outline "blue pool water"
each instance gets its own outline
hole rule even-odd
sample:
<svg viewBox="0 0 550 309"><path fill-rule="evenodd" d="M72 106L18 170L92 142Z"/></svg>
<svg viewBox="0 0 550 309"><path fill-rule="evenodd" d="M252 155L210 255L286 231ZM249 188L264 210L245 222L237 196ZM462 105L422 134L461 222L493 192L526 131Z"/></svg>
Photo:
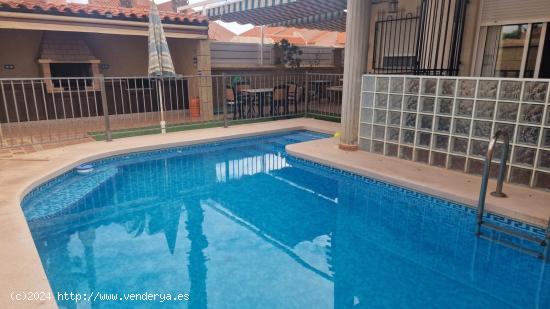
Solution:
<svg viewBox="0 0 550 309"><path fill-rule="evenodd" d="M95 162L94 172L82 174L72 171L38 188L24 199L23 208L53 292L93 293L130 293L189 294L189 301L98 301L88 305L86 301L58 300L59 306L73 308L80 306L102 308L122 307L161 308L535 308L550 308L550 271L540 260L474 236L474 212L458 205L286 156L284 145L326 137L320 134L304 131L286 133L219 143L120 156Z"/></svg>

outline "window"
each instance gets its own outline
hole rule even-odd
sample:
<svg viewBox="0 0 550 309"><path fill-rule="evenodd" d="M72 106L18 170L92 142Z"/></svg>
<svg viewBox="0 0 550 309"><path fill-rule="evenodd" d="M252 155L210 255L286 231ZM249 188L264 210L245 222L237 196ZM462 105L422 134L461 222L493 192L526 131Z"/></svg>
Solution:
<svg viewBox="0 0 550 309"><path fill-rule="evenodd" d="M527 57L525 70L524 77L529 78L533 78L535 75L536 64L542 31L543 26L542 22L537 24L533 24L532 26L527 53Z"/></svg>
<svg viewBox="0 0 550 309"><path fill-rule="evenodd" d="M84 91L88 87L92 85L92 75L91 63L50 63L50 69L53 85L56 88L61 88L66 91Z"/></svg>
<svg viewBox="0 0 550 309"><path fill-rule="evenodd" d="M502 77L520 77L522 57L526 38L527 28L526 24L519 25L503 26L501 31L500 40L495 70L495 76Z"/></svg>
<svg viewBox="0 0 550 309"><path fill-rule="evenodd" d="M483 53L481 72L482 76L492 77L531 78L539 78L543 76L538 72L543 71L545 65L541 65L543 58L542 49L545 43L546 23L533 23L531 24L518 24L487 27L485 46Z"/></svg>

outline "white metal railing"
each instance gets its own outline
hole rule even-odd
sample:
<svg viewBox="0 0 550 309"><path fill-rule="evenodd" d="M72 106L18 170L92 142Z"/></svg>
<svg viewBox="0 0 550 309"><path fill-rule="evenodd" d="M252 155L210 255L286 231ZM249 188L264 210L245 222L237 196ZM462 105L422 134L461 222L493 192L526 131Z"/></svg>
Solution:
<svg viewBox="0 0 550 309"><path fill-rule="evenodd" d="M359 133L360 149L471 173L481 174L485 155L491 138L498 130L506 131L511 139L511 159L507 171L506 180L534 187L550 189L550 119L549 115L550 80L459 77L443 77L384 75L365 75L363 81ZM500 143L496 151L500 151Z"/></svg>
<svg viewBox="0 0 550 309"><path fill-rule="evenodd" d="M165 123L168 131L176 131L194 127L215 126L227 126L232 123L271 119L271 120L310 115L316 117L329 117L338 119L341 107L341 74L317 74L290 73L286 74L248 74L183 76L159 79L144 77L31 78L0 79L0 148L8 148L39 144L54 143L88 138L103 139L145 134L160 133L161 121Z"/></svg>

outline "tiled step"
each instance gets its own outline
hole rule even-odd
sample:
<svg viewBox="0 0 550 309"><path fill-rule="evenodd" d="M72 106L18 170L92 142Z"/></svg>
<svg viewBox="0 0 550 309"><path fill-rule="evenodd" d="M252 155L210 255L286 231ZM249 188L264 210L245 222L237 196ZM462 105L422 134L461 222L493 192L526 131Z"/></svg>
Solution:
<svg viewBox="0 0 550 309"><path fill-rule="evenodd" d="M23 210L28 221L31 221L54 215L70 207L77 202L82 199L104 183L116 176L118 172L118 168L106 168L108 169L97 170L85 175L75 178L64 186L56 190L55 194L50 194L47 201L41 200L35 200L32 204L28 204L23 209Z"/></svg>

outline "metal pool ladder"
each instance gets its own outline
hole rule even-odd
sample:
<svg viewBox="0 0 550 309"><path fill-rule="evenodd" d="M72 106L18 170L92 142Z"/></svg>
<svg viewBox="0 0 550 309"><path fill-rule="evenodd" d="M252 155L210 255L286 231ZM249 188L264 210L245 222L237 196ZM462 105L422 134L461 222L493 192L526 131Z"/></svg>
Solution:
<svg viewBox="0 0 550 309"><path fill-rule="evenodd" d="M490 194L498 198L506 198L507 196L503 191L503 185L506 174L506 167L510 145L510 137L506 131L498 130L490 142L485 159L482 178L480 193L477 210L476 231L476 236L492 241L535 256L539 258L548 261L550 242L550 218L544 239L542 239L528 235L494 224L490 222L484 221L485 207L487 188L493 156L497 142L501 137L503 141L503 147L499 164L499 170L497 178L497 185L496 190ZM482 226L486 228L506 234L540 245L543 250L538 251L518 245L510 241L492 238L482 234L481 230Z"/></svg>

